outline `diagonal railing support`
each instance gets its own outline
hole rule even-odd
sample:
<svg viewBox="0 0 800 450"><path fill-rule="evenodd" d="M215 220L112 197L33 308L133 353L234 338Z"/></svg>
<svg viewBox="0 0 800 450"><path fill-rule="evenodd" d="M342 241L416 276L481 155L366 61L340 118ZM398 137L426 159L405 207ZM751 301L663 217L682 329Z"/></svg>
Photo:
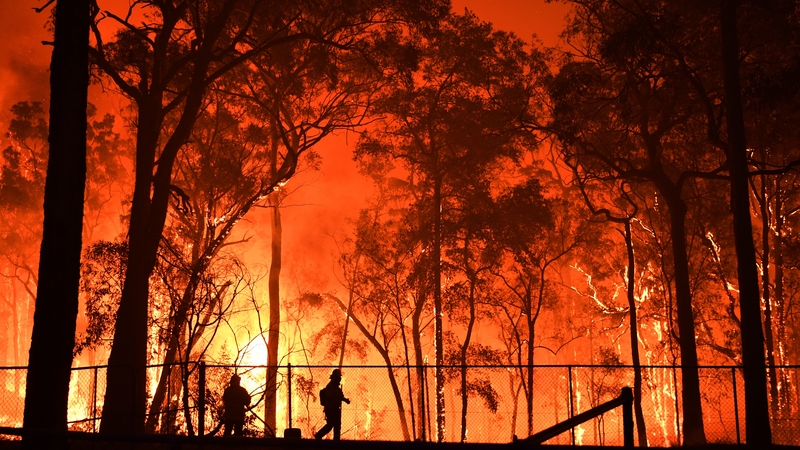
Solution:
<svg viewBox="0 0 800 450"><path fill-rule="evenodd" d="M512 445L525 447L539 445L548 440L579 425L619 406L623 406L623 433L624 447L629 448L634 446L633 395L631 387L622 388L620 396L616 398L577 415L567 420L532 435L524 439L519 439L515 438Z"/></svg>

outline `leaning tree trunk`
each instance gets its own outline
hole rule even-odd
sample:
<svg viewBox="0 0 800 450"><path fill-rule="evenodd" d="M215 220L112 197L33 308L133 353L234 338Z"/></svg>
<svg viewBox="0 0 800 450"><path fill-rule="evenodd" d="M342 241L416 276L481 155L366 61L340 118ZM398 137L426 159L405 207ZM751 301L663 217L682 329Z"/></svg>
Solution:
<svg viewBox="0 0 800 450"><path fill-rule="evenodd" d="M89 77L88 54L90 14L90 2L86 0L58 1L55 13L55 37L50 69L51 95L49 133L49 156L44 196L44 217L37 292L28 364L23 428L66 432L70 376L77 319L86 164L87 94ZM47 443L29 436L23 442L24 448L68 447L66 440Z"/></svg>
<svg viewBox="0 0 800 450"><path fill-rule="evenodd" d="M627 278L628 278L627 295L629 305L631 354L634 371L634 410L636 423L638 443L639 447L648 447L646 428L641 404L642 386L642 378L638 339L638 330L635 293L635 259L630 220L626 220L624 224L628 263Z"/></svg>
<svg viewBox="0 0 800 450"><path fill-rule="evenodd" d="M358 317L353 316L349 318L359 330L362 334L373 346L384 361L386 367L391 389L394 396L397 407L399 420L404 441L410 441L410 436L402 394L396 379L395 370L389 350L388 346L382 345L376 338L364 325ZM341 311L347 313L350 308L336 297L330 296L337 304Z"/></svg>
<svg viewBox="0 0 800 450"><path fill-rule="evenodd" d="M767 382L764 355L764 337L761 322L761 313L755 252L750 214L746 144L739 72L739 59L736 2L732 0L722 0L720 12L722 27L722 51L731 184L731 206L733 214L734 235L737 258L740 296L742 355L745 393L746 441L750 446L767 446L771 444L771 435L766 386Z"/></svg>

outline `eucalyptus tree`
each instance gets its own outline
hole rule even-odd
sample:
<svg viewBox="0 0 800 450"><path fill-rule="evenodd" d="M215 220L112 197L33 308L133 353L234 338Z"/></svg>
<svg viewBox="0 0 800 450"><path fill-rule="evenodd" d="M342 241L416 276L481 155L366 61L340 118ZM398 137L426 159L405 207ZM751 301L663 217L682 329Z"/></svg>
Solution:
<svg viewBox="0 0 800 450"><path fill-rule="evenodd" d="M208 0L200 2L135 2L121 15L105 10L98 12L92 26L94 42L89 50L94 65L112 85L131 101L136 127L136 171L128 237L128 264L109 362L108 380L101 432L138 432L142 430L146 401L144 367L147 361L147 302L149 284L174 188L172 181L177 157L189 140L212 85L223 81L237 68L275 47L287 42L314 41L339 49L357 48L362 36L373 36L369 32L380 24L413 19L424 23L442 9L443 3L409 4L403 2L363 0L355 2L317 1ZM283 164L266 183L275 186L286 181L295 171L296 155L287 154ZM109 41L104 31L117 28Z"/></svg>
<svg viewBox="0 0 800 450"><path fill-rule="evenodd" d="M358 154L380 155L399 161L407 172L414 188L419 210L419 229L428 235L423 245L430 258L430 279L426 290L433 296L436 358L435 366L436 440L444 440L445 423L444 400L444 374L442 268L444 237L443 218L458 200L454 195L456 180L475 176L503 157L513 159L522 151L520 143L532 135L522 132L521 124L527 119L529 102L532 96L530 79L533 75L522 41L510 34L495 30L468 12L463 15L453 15L443 22L437 33L429 37L412 34L405 37L410 41L405 62L386 82L375 100L374 112L380 118L373 129L364 134L359 144Z"/></svg>

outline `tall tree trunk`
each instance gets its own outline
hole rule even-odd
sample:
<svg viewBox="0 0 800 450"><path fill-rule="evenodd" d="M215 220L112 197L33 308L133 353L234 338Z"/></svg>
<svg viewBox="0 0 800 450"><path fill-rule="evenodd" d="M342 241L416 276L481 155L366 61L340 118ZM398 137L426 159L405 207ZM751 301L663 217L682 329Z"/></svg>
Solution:
<svg viewBox="0 0 800 450"><path fill-rule="evenodd" d="M86 164L87 94L89 77L88 54L90 14L90 2L85 0L59 1L56 6L54 46L50 69L50 91L49 156L44 196L44 217L36 301L28 363L23 428L65 431L67 427L69 384L77 320ZM68 447L67 440L46 442L27 435L22 444L26 448Z"/></svg>
<svg viewBox="0 0 800 450"><path fill-rule="evenodd" d="M149 286L149 278L155 264L158 241L154 242L150 235L151 197L152 167L158 135L160 105L150 103L140 105L137 140L135 181L128 237L128 261L108 364L106 390L100 431L104 433L137 433L142 431L145 411L145 366L147 362L147 329Z"/></svg>
<svg viewBox="0 0 800 450"><path fill-rule="evenodd" d="M755 252L750 214L746 141L739 74L739 61L736 0L721 0L722 50L726 114L729 150L731 189L731 201L738 268L740 298L742 353L745 391L746 439L750 446L763 446L771 444L771 438L764 353L764 337L761 322L761 313Z"/></svg>
<svg viewBox="0 0 800 450"><path fill-rule="evenodd" d="M269 313L267 352L267 369L264 397L265 408L264 419L267 434L271 433L273 437L277 435L277 421L276 417L277 399L277 382L278 356L280 333L280 274L282 266L282 228L279 205L279 192L275 191L271 195L272 220L270 224L271 228L271 259L268 277ZM271 143L270 160L270 177L274 180L278 171L277 160L280 140L277 119L272 119L270 127L270 139ZM279 117L279 104L276 99L274 107L275 117Z"/></svg>
<svg viewBox="0 0 800 450"><path fill-rule="evenodd" d="M675 295L677 310L677 323L681 363L680 367L682 380L683 426L685 445L702 445L706 443L699 383L698 360L695 336L694 314L693 314L687 251L686 245L685 223L687 211L686 205L680 197L679 193L670 192L671 195L665 195L669 208L672 243L675 287Z"/></svg>
<svg viewBox="0 0 800 450"><path fill-rule="evenodd" d="M278 200L274 198L272 208L271 233L271 261L268 279L269 303L269 313L267 377L265 395L265 425L271 428L272 432L276 434L277 380L278 356L280 332L280 273L282 265L282 228Z"/></svg>
<svg viewBox="0 0 800 450"><path fill-rule="evenodd" d="M627 279L628 277L627 296L629 305L630 325L631 355L634 372L634 410L636 423L638 443L639 447L648 447L646 428L641 404L642 386L642 379L638 340L638 333L637 312L635 294L635 259L630 220L624 221L625 231L624 235L626 244L628 262Z"/></svg>
<svg viewBox="0 0 800 450"><path fill-rule="evenodd" d="M436 360L435 373L435 391L437 442L443 442L445 430L445 402L443 360L444 351L443 346L443 317L441 283L441 254L442 238L441 209L442 202L441 187L442 182L440 174L436 173L435 176L433 198L434 215L433 259L434 290L435 336L435 356Z"/></svg>

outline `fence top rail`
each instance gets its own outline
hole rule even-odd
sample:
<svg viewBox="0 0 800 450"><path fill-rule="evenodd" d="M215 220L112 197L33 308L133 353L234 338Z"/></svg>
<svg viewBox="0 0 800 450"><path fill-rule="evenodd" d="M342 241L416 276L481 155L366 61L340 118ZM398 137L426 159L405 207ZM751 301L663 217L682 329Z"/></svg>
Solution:
<svg viewBox="0 0 800 450"><path fill-rule="evenodd" d="M502 365L443 365L439 366L433 365L394 365L390 367L397 369L414 368L427 368L458 369L465 367L469 369L491 369L548 368L579 369L583 368L594 369L602 368L607 369L634 369L638 366L630 365L571 364L535 364L531 366L527 365L500 364ZM744 369L743 365L702 365L692 366L670 365L638 365L639 369L680 369L684 367L696 367L700 369ZM278 368L287 368L288 365L269 366L265 365L246 365L205 363L205 368L230 368L253 369L273 367ZM290 364L293 369L329 369L340 368L340 365L302 365ZM204 361L190 361L167 364L156 364L144 366L146 369L161 368L168 366L180 366L189 364L198 365ZM387 365L342 365L342 369L386 369ZM764 365L765 369L800 369L800 365ZM82 370L105 369L110 366L107 365L72 367L72 370ZM28 366L0 366L0 370L27 370Z"/></svg>

